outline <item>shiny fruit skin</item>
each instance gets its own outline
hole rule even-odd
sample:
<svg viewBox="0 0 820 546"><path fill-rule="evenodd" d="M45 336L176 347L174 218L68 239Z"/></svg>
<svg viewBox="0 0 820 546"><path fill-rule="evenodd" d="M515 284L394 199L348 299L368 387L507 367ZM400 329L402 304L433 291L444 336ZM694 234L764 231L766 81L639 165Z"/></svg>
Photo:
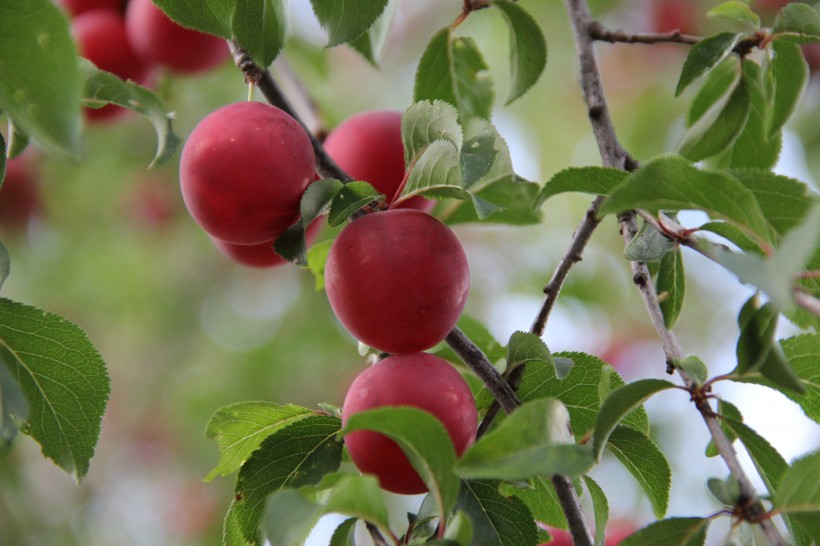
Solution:
<svg viewBox="0 0 820 546"><path fill-rule="evenodd" d="M183 27L172 20L150 0L130 0L126 13L126 28L130 45L139 56L154 64L165 66L178 73L194 73L206 71L222 63L229 55L229 49L224 39Z"/></svg>
<svg viewBox="0 0 820 546"><path fill-rule="evenodd" d="M402 114L397 111L367 111L352 116L341 123L330 132L324 142L325 149L331 157L341 168L355 179L369 182L373 187L386 196L387 202L391 203L405 175L404 152L401 135L401 124ZM399 204L398 208L413 208L427 212L431 211L436 202L417 196Z"/></svg>
<svg viewBox="0 0 820 546"><path fill-rule="evenodd" d="M362 372L351 385L345 398L342 411L343 427L351 415L371 409L388 406L411 406L428 412L440 420L447 430L454 445L457 455L461 455L475 440L477 424L477 413L473 397L467 383L451 365L439 357L426 353L410 353L386 358ZM361 472L376 475L383 489L400 494L417 494L426 492L427 488L397 444L385 436L372 431L362 430L345 435L345 443L353 461Z"/></svg>
<svg viewBox="0 0 820 546"><path fill-rule="evenodd" d="M125 80L132 80L141 85L149 85L153 77L153 67L140 59L131 48L126 37L124 17L118 12L113 10L94 10L85 12L73 19L71 23L71 32L78 45L80 54L92 62L100 69L111 72ZM108 105L101 108L85 108L86 119L97 121L116 118L126 114L129 110L113 105Z"/></svg>
<svg viewBox="0 0 820 546"><path fill-rule="evenodd" d="M122 0L58 0L57 3L63 7L71 16L76 16L88 11L103 9L116 10L121 10L123 5Z"/></svg>
<svg viewBox="0 0 820 546"><path fill-rule="evenodd" d="M249 245L239 245L230 243L211 237L211 240L215 247L224 255L236 263L250 267L261 268L271 268L280 266L289 263L273 250L273 245L274 241L269 241L257 244ZM305 237L306 246L309 246L317 237L322 225L322 221L317 220L311 223L306 230Z"/></svg>
<svg viewBox="0 0 820 546"><path fill-rule="evenodd" d="M225 106L211 113L193 129L183 149L180 162L180 186L186 206L197 223L211 236L235 244L258 244L275 239L297 219L302 192L314 178L315 158L309 138L299 123L281 109L258 102L241 102Z"/></svg>
<svg viewBox="0 0 820 546"><path fill-rule="evenodd" d="M368 214L351 222L337 237L330 249L325 268L325 285L330 304L342 325L357 339L374 348L390 353L407 353L427 349L441 341L456 324L466 302L469 286L469 270L466 256L455 234L436 218L415 209L397 209Z"/></svg>

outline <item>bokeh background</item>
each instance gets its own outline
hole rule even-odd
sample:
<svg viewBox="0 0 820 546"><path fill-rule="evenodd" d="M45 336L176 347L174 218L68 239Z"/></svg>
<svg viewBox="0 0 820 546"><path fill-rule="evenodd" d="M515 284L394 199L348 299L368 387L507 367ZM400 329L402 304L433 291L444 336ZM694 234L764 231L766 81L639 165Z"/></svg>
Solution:
<svg viewBox="0 0 820 546"><path fill-rule="evenodd" d="M61 314L84 327L107 363L113 391L90 472L80 485L40 456L38 444L23 436L0 464L0 544L12 546L78 545L89 546L220 545L221 522L232 496L233 477L202 481L217 460L216 445L203 435L208 418L218 407L240 401L259 400L315 406L322 401L340 406L347 386L365 365L354 342L335 321L324 294L315 290L311 273L291 266L259 271L232 264L216 250L183 208L177 180L178 157L156 170L147 170L156 141L149 122L133 115L115 124L87 126L82 161L73 162L28 151L41 197L38 212L22 226L0 222L0 237L11 253L12 271L2 295ZM289 2L292 38L272 69L313 129L328 129L355 112L379 108L405 110L411 103L415 68L429 38L459 14L460 0L399 0L378 71L345 46L324 50L325 37L305 0ZM520 0L541 22L550 47L547 70L529 93L508 108L501 105L509 87L508 33L500 14L488 9L472 14L458 32L475 38L489 65L497 96L493 122L509 143L515 169L521 176L542 183L564 167L600 164L580 93L572 38L562 2ZM574 350L597 354L615 366L627 380L665 376L663 354L632 282L616 222L610 217L597 230L581 262L573 269L543 338L553 351ZM543 205L544 223L537 226L458 225L455 229L467 252L473 276L466 313L484 322L502 343L516 330L528 329L540 304L543 288L591 199L587 195L562 194ZM683 46L600 45L598 51L615 125L624 146L640 160L673 148L691 92L676 100L672 94L686 50ZM715 374L733 369L737 310L752 292L725 271L690 252L684 252L689 281L686 304L676 329L686 353L699 355ZM707 431L683 392L658 395L647 405L656 438L674 466L669 515L707 515L721 508L706 492L705 478L728 473L720 461L704 458ZM742 408L748 424L769 439L788 460L820 446L818 428L782 396L759 387L720 385L717 392ZM175 128L183 139L210 110L247 98L247 89L239 71L228 62L207 75L183 78L166 75L156 84L157 93L176 114ZM777 170L815 185L820 176L820 78L815 76L798 112L787 127L784 153ZM636 528L652 519L650 506L624 468L608 459L592 473L609 496L612 517ZM592 1L594 13L612 27L638 31L659 30L654 0ZM719 28L701 15L716 1L685 2L693 11L691 32L706 34ZM310 544L327 544L332 518L313 534ZM399 515L419 499L392 499ZM725 537L725 524L710 532L711 544ZM301 83L315 102L315 110L302 98ZM701 218L691 214L682 220L694 226ZM797 331L783 321L783 336ZM320 240L334 236L326 228Z"/></svg>

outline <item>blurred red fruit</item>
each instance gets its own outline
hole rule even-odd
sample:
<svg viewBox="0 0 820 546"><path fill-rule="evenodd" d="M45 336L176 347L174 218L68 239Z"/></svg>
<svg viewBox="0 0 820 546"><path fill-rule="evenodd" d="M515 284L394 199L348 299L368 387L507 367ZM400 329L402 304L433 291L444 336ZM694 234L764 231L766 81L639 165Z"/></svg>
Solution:
<svg viewBox="0 0 820 546"><path fill-rule="evenodd" d="M0 189L0 225L13 229L22 229L38 211L41 205L41 198L39 190L37 177L30 159L26 154L7 161L5 178Z"/></svg>
<svg viewBox="0 0 820 546"><path fill-rule="evenodd" d="M76 16L88 11L103 9L117 10L121 10L124 4L123 0L57 0L57 3L63 7L71 16Z"/></svg>
<svg viewBox="0 0 820 546"><path fill-rule="evenodd" d="M649 0L651 29L655 32L671 32L677 30L685 34L698 34L700 25L699 20L698 7L696 3L682 0Z"/></svg>
<svg viewBox="0 0 820 546"><path fill-rule="evenodd" d="M275 267L289 263L274 251L272 246L275 241L270 241L257 244L245 245L239 245L223 241L213 237L210 238L215 247L222 252L225 256L238 263L249 267L268 268ZM320 232L323 220L317 219L308 226L305 234L306 244L309 247L316 238Z"/></svg>

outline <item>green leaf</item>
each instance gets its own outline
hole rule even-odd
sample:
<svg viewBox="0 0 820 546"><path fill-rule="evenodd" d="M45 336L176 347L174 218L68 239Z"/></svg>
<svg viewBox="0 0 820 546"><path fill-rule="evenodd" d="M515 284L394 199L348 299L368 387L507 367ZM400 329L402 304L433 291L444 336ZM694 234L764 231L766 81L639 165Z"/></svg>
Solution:
<svg viewBox="0 0 820 546"><path fill-rule="evenodd" d="M785 339L780 342L780 347L788 362L790 369L796 374L802 387L801 390L782 389L774 382L764 376L760 372L740 377L737 381L759 384L777 390L799 405L806 415L816 422L820 423L820 369L817 365L820 354L820 337L816 334L806 334ZM801 394L802 390L806 394Z"/></svg>
<svg viewBox="0 0 820 546"><path fill-rule="evenodd" d="M298 265L303 266L307 265L307 260L305 234L305 228L301 222L298 222L288 228L274 241L273 248L275 252L285 259Z"/></svg>
<svg viewBox="0 0 820 546"><path fill-rule="evenodd" d="M300 202L301 222L305 228L326 210L330 207L333 200L345 185L339 180L331 178L314 181L308 186L303 194Z"/></svg>
<svg viewBox="0 0 820 546"><path fill-rule="evenodd" d="M473 541L473 529L471 521L464 511L459 510L450 518L445 533L445 540L451 540L455 545L470 546Z"/></svg>
<svg viewBox="0 0 820 546"><path fill-rule="evenodd" d="M294 489L283 489L271 495L267 502L263 524L263 532L270 543L279 546L303 546L311 531L325 511L323 507L307 500L304 496Z"/></svg>
<svg viewBox="0 0 820 546"><path fill-rule="evenodd" d="M817 477L820 473L820 450L797 460L786 470L774 499L774 506L779 512L792 514L792 519L801 525L814 537L820 536L820 489L817 482Z"/></svg>
<svg viewBox="0 0 820 546"><path fill-rule="evenodd" d="M151 0L156 4L172 19L183 26L228 39L232 38L231 23L237 0Z"/></svg>
<svg viewBox="0 0 820 546"><path fill-rule="evenodd" d="M774 92L767 136L771 139L779 132L793 114L806 88L809 77L809 69L799 45L783 40L775 40L772 44L774 56L768 67L770 71L774 87Z"/></svg>
<svg viewBox="0 0 820 546"><path fill-rule="evenodd" d="M754 31L759 28L761 23L760 18L757 14L753 12L748 3L738 0L731 0L718 5L707 12L707 16L727 20L741 25L749 30Z"/></svg>
<svg viewBox="0 0 820 546"><path fill-rule="evenodd" d="M679 80L676 87L675 96L679 96L688 86L712 69L727 57L743 36L741 33L724 32L703 39L689 49Z"/></svg>
<svg viewBox="0 0 820 546"><path fill-rule="evenodd" d="M553 366L535 362L527 366L518 391L519 399L524 402L541 398L556 398L565 405L570 414L573 433L578 437L583 437L592 429L601 404L599 394L599 389L603 369L611 367L596 357L584 353L574 352L555 353L552 357L563 357L572 359L575 363L566 378L558 379ZM645 432L649 431L648 418L644 409L640 408L626 418L625 423L632 427ZM480 409L488 407L494 398L484 389L477 397L477 404ZM613 387L619 387L625 384L617 373L612 373L610 379Z"/></svg>
<svg viewBox="0 0 820 546"><path fill-rule="evenodd" d="M631 535L621 542L619 546L704 546L707 528L711 520L707 518L687 517L685 518L673 518L657 521Z"/></svg>
<svg viewBox="0 0 820 546"><path fill-rule="evenodd" d="M380 193L368 183L363 181L355 181L346 184L335 196L332 201L328 217L328 223L331 227L340 225L346 221L348 217L364 206L372 202L383 199L384 196Z"/></svg>
<svg viewBox="0 0 820 546"><path fill-rule="evenodd" d="M783 235L801 223L806 217L813 202L817 200L817 195L812 193L808 186L803 182L765 170L757 169L736 169L729 172L754 194L766 220L776 235L775 240L779 240Z"/></svg>
<svg viewBox="0 0 820 546"><path fill-rule="evenodd" d="M557 194L565 192L580 192L601 195L608 195L618 187L624 183L629 176L629 172L619 169L604 167L592 166L588 167L573 167L562 170L555 175L545 184L536 201L535 206L540 207L545 200Z"/></svg>
<svg viewBox="0 0 820 546"><path fill-rule="evenodd" d="M507 369L511 370L517 366L535 362L535 363L552 364L553 360L552 356L547 346L538 335L526 332L516 331L511 336L508 343L507 364Z"/></svg>
<svg viewBox="0 0 820 546"><path fill-rule="evenodd" d="M718 398L718 409L717 413L721 417L720 422L726 436L732 443L736 439L736 435L732 429L726 424L726 419L733 419L741 423L743 418L738 408L725 400ZM706 447L705 454L708 457L716 457L719 453L713 440L710 440Z"/></svg>
<svg viewBox="0 0 820 546"><path fill-rule="evenodd" d="M319 482L324 475L337 470L341 461L342 445L336 438L340 428L340 420L334 416L310 415L278 430L266 438L248 460L241 466L235 489L236 498L232 503L226 520L225 535L237 528L242 539L253 544L260 544L259 527L264 514L266 500L273 493L285 487L298 487Z"/></svg>
<svg viewBox="0 0 820 546"><path fill-rule="evenodd" d="M504 178L484 187L482 182L480 190L471 189L477 196L503 207L482 220L491 223L515 225L530 225L542 222L543 216L540 210L534 209L532 205L540 189L538 184L520 179ZM460 223L480 221L474 207L464 206L455 206L452 210L447 211L442 220L451 225Z"/></svg>
<svg viewBox="0 0 820 546"><path fill-rule="evenodd" d="M508 25L510 34L510 61L512 85L505 104L508 105L525 94L538 80L543 72L547 62L547 44L540 26L530 13L518 4L502 0L495 0L492 5L500 9Z"/></svg>
<svg viewBox="0 0 820 546"><path fill-rule="evenodd" d="M439 516L445 518L456 502L459 488L459 478L452 472L456 457L452 442L442 423L427 412L412 407L387 407L366 411L350 416L343 431L344 435L359 430L370 430L384 434L397 443L435 499L439 510Z"/></svg>
<svg viewBox="0 0 820 546"><path fill-rule="evenodd" d="M314 287L316 291L322 291L324 288L324 271L326 262L333 240L327 240L316 243L309 248L306 256L308 268L314 276Z"/></svg>
<svg viewBox="0 0 820 546"><path fill-rule="evenodd" d="M554 487L549 477L537 476L525 482L518 481L501 483L499 490L502 495L507 496L513 495L522 500L529 509L534 519L546 525L561 529L568 529L568 524Z"/></svg>
<svg viewBox="0 0 820 546"><path fill-rule="evenodd" d="M770 494L774 494L778 488L783 475L787 467L787 463L768 441L738 419L725 417L721 421L722 425L740 439L747 451Z"/></svg>
<svg viewBox="0 0 820 546"><path fill-rule="evenodd" d="M714 233L724 238L738 246L741 250L752 253L762 254L762 250L758 243L756 242L733 224L721 221L714 221L705 223L698 227L698 231L706 231Z"/></svg>
<svg viewBox="0 0 820 546"><path fill-rule="evenodd" d="M77 61L77 48L71 37L67 18L51 0L30 0L23 2L3 3L0 7L0 111L4 111L23 132L33 137L48 150L75 156L79 154L81 73Z"/></svg>
<svg viewBox="0 0 820 546"><path fill-rule="evenodd" d="M749 117L743 130L731 147L726 150L714 159L715 166L726 168L753 168L770 169L776 164L779 157L782 145L782 134L778 132L770 137L768 129L768 121L770 117L771 106L765 95L762 81L761 68L758 64L752 61L743 62L743 72L742 77L747 83L751 105Z"/></svg>
<svg viewBox="0 0 820 546"><path fill-rule="evenodd" d="M661 298L660 307L664 320L664 324L667 329L672 329L680 313L684 303L686 287L686 282L682 252L679 248L674 251L666 253L661 260L657 278L657 294Z"/></svg>
<svg viewBox="0 0 820 546"><path fill-rule="evenodd" d="M644 222L636 235L627 245L624 251L624 257L630 261L647 262L660 260L669 254L671 250L675 248L675 242L660 232L655 227L648 223Z"/></svg>
<svg viewBox="0 0 820 546"><path fill-rule="evenodd" d="M705 363L701 359L696 356L689 356L681 360L675 362L675 366L681 370L699 386L702 386L708 379L708 369Z"/></svg>
<svg viewBox="0 0 820 546"><path fill-rule="evenodd" d="M80 328L63 317L20 303L0 298L0 356L24 394L29 407L29 417L21 431L31 436L41 445L43 455L79 480L86 475L99 436L102 418L110 391L110 382L103 360L84 332Z"/></svg>
<svg viewBox="0 0 820 546"><path fill-rule="evenodd" d="M595 520L595 535L594 539L596 546L603 546L604 544L606 529L609 517L609 505L605 494L602 488L590 477L585 475L583 479L592 501Z"/></svg>
<svg viewBox="0 0 820 546"><path fill-rule="evenodd" d="M820 16L817 11L807 4L797 2L793 2L788 4L779 12L774 25L773 33L793 33L817 38L820 37Z"/></svg>
<svg viewBox="0 0 820 546"><path fill-rule="evenodd" d="M491 126L483 130L473 137L465 141L460 154L460 167L463 178L463 184L464 188L470 188L483 179L489 174L496 159L500 152L498 144L500 137L495 129Z"/></svg>
<svg viewBox="0 0 820 546"><path fill-rule="evenodd" d="M606 446L628 470L638 482L650 501L655 517L660 518L666 513L669 501L669 493L671 485L671 468L664 454L649 436L626 426L619 426L614 429L609 437Z"/></svg>
<svg viewBox="0 0 820 546"><path fill-rule="evenodd" d="M360 37L366 33L384 11L389 0L310 0L313 10L322 27L328 31L329 37L328 47L334 46L345 43Z"/></svg>
<svg viewBox="0 0 820 546"><path fill-rule="evenodd" d="M9 120L8 141L5 153L6 159L13 159L18 156L28 147L30 140L29 136L21 129L14 124L13 120Z"/></svg>
<svg viewBox="0 0 820 546"><path fill-rule="evenodd" d="M254 546L255 541L249 541L245 539L241 525L238 520L237 503L232 501L223 523L223 546Z"/></svg>
<svg viewBox="0 0 820 546"><path fill-rule="evenodd" d="M330 541L329 546L355 546L355 528L357 520L356 518L350 518L341 523L336 529L333 534Z"/></svg>
<svg viewBox="0 0 820 546"><path fill-rule="evenodd" d="M19 426L27 420L29 413L29 407L20 386L12 376L3 362L0 358L0 459L4 456L10 448L19 431Z"/></svg>
<svg viewBox="0 0 820 546"><path fill-rule="evenodd" d="M450 104L440 100L428 101L424 100L415 103L406 110L402 117L402 140L405 153L405 166L410 167L434 141L446 140L453 143L457 150L461 149L463 140L462 129L458 122L458 111Z"/></svg>
<svg viewBox="0 0 820 546"><path fill-rule="evenodd" d="M603 205L599 213L601 216L636 208L674 210L696 209L706 211L710 216L731 221L751 235L766 239L769 235L768 226L755 197L745 186L728 174L714 170L700 170L684 158L674 155L663 155L646 163L629 177L626 182L613 192Z"/></svg>
<svg viewBox="0 0 820 546"><path fill-rule="evenodd" d="M220 454L218 465L205 477L206 483L218 476L225 476L237 471L241 466L268 436L281 429L314 413L306 408L294 405L281 405L265 402L241 402L221 408L214 413L207 424L205 433L206 437L215 440L219 448Z"/></svg>
<svg viewBox="0 0 820 546"><path fill-rule="evenodd" d="M734 371L739 375L757 371L764 365L775 344L774 337L777 328L778 312L769 302L759 307L759 300L756 295L750 298L741 310L738 319L740 334L736 347L737 365Z"/></svg>
<svg viewBox="0 0 820 546"><path fill-rule="evenodd" d="M610 436L622 419L654 394L675 387L673 383L658 379L644 379L623 386L613 390L603 403L597 416L593 436L593 442L596 458L600 459L601 454Z"/></svg>
<svg viewBox="0 0 820 546"><path fill-rule="evenodd" d="M461 175L459 151L453 143L447 140L438 140L433 142L424 150L422 154L410 167L410 171L404 188L399 199L394 202L393 206L414 196L423 194L428 195L436 194L457 197L461 197L464 193L462 176Z"/></svg>
<svg viewBox="0 0 820 546"><path fill-rule="evenodd" d="M512 480L526 479L536 476L549 476L557 474L571 476L581 475L591 468L594 463L590 447L576 445L571 433L569 415L564 405L554 399L539 399L525 403L495 428L480 439L463 454L456 468L458 474L466 478L488 478Z"/></svg>
<svg viewBox="0 0 820 546"><path fill-rule="evenodd" d="M734 507L740 498L740 493L739 482L732 474L727 479L723 480L716 478L709 478L707 481L707 487L714 498L725 505Z"/></svg>
<svg viewBox="0 0 820 546"><path fill-rule="evenodd" d="M677 151L692 161L698 161L716 155L731 146L739 136L744 128L749 118L752 104L746 78L738 78L732 90L717 101L683 134L677 145Z"/></svg>
<svg viewBox="0 0 820 546"><path fill-rule="evenodd" d="M474 536L472 546L535 546L537 542L537 528L532 516L524 503L515 496L505 497L498 492L498 482L486 480L470 480L462 482L455 508L465 511L473 524Z"/></svg>
<svg viewBox="0 0 820 546"><path fill-rule="evenodd" d="M0 135L0 188L2 188L3 183L5 179L7 155L6 152L6 143L5 139L1 133Z"/></svg>
<svg viewBox="0 0 820 546"><path fill-rule="evenodd" d="M234 0L235 8L231 22L231 29L237 43L248 52L256 64L263 68L268 67L277 56L283 47L287 32L287 22L284 11L283 0Z"/></svg>
<svg viewBox="0 0 820 546"><path fill-rule="evenodd" d="M348 45L358 52L369 62L378 69L378 60L385 44L393 17L395 13L397 3L388 1L387 7L377 19L375 23L362 35L348 42Z"/></svg>
<svg viewBox="0 0 820 546"><path fill-rule="evenodd" d="M728 94L731 87L738 80L738 63L732 59L728 59L719 64L709 72L700 88L693 99L687 112L686 127L690 127L698 121L715 103Z"/></svg>
<svg viewBox="0 0 820 546"><path fill-rule="evenodd" d="M453 37L450 27L445 27L433 36L421 58L417 69L414 87L414 101L431 100L439 100L444 101L456 107L462 122L474 117L490 119L492 110L493 96L492 81L487 72L488 67L473 39L468 37Z"/></svg>
<svg viewBox="0 0 820 546"><path fill-rule="evenodd" d="M756 543L754 534L752 530L752 526L746 522L742 522L738 525L733 525L724 543L724 546L755 546Z"/></svg>
<svg viewBox="0 0 820 546"><path fill-rule="evenodd" d="M151 91L131 81L125 81L113 74L99 69L89 62L83 62L82 66L87 79L84 86L82 95L83 105L90 107L99 107L109 104L114 104L134 111L148 118L154 127L158 140L156 153L149 167L156 167L168 161L174 154L181 140L173 131L172 122L174 114L168 111L156 95Z"/></svg>

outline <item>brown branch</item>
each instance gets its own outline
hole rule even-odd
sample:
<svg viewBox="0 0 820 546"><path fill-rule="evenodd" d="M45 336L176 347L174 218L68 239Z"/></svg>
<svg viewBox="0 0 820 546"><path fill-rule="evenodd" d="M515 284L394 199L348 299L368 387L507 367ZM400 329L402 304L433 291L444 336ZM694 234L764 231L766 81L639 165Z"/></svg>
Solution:
<svg viewBox="0 0 820 546"><path fill-rule="evenodd" d="M620 30L612 30L607 28L598 21L592 21L587 28L589 35L592 40L613 43L641 44L674 43L686 45L692 45L703 39L699 36L683 34L680 30L675 30L670 32L656 33L630 33Z"/></svg>
<svg viewBox="0 0 820 546"><path fill-rule="evenodd" d="M592 34L601 26L594 21L585 0L565 0L572 24L581 71L581 84L590 120L604 166L630 170L637 166L619 143L609 115L599 71L595 58ZM753 486L740 465L731 442L721 427L708 401L702 398L696 401L696 406L703 418L719 452L730 471L738 480L742 497L753 502L747 513L752 518L762 516L765 511ZM666 357L668 369L672 370L674 362L683 358L684 354L674 333L665 327L656 292L651 280L651 276L644 262L631 262L634 282L638 287L651 320L661 340ZM634 211L618 216L626 245L633 239L638 230ZM787 545L770 519L762 519L760 524L770 543L775 546ZM682 370L678 370L687 387L694 392L697 383Z"/></svg>
<svg viewBox="0 0 820 546"><path fill-rule="evenodd" d="M355 180L338 166L334 160L328 155L320 141L305 124L277 85L270 71L263 69L253 62L247 51L243 49L234 41L230 41L229 45L236 65L241 69L247 82L256 86L263 94L269 103L283 110L296 120L303 128L310 139L314 152L318 169L320 174L338 179L345 183Z"/></svg>

